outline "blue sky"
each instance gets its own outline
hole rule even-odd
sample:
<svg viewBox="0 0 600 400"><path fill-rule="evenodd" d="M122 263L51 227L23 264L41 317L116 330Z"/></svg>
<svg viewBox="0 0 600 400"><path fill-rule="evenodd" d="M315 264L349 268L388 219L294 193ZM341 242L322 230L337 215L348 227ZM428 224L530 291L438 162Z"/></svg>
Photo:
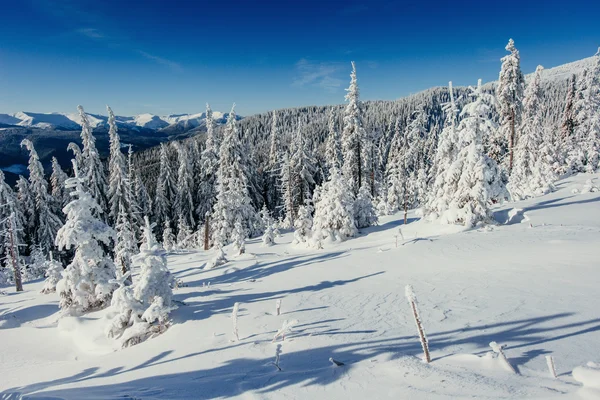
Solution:
<svg viewBox="0 0 600 400"><path fill-rule="evenodd" d="M22 111L51 112L75 112L77 104L82 104L88 112L104 113L106 103L119 115L185 113L201 112L208 101L215 110L225 111L236 101L238 113L243 115L292 106L341 103L349 79L350 61L356 60L362 99L395 99L433 86L444 85L451 79L456 85L474 84L479 77L486 81L496 79L506 43L511 36L521 53L523 71L532 72L537 64L549 67L593 55L600 44L599 2L575 0L569 2L549 0L541 4L529 1L368 1L217 1L93 0L0 0L2 15L0 33L0 113Z"/></svg>

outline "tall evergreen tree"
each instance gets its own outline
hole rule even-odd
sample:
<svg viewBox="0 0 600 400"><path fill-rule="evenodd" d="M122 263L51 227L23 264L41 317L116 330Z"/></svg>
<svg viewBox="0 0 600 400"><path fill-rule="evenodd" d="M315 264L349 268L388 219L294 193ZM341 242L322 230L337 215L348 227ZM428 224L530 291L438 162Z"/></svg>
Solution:
<svg viewBox="0 0 600 400"><path fill-rule="evenodd" d="M106 192L106 178L103 165L99 154L95 144L95 138L93 135L91 126L87 115L80 104L78 110L80 115L82 128L81 137L83 146L81 156L80 172L91 194L102 210L107 210Z"/></svg>
<svg viewBox="0 0 600 400"><path fill-rule="evenodd" d="M51 186L51 193L54 198L59 205L62 213L62 207L68 203L69 199L69 195L65 188L65 183L68 178L68 176L62 169L56 157L52 157L52 172L50 180Z"/></svg>
<svg viewBox="0 0 600 400"><path fill-rule="evenodd" d="M217 175L217 201L214 206L212 219L215 244L219 250L234 237L235 224L241 225L244 232L249 233L258 219L256 212L252 206L248 191L245 167L241 162L246 159L243 154L245 150L239 138L234 105L228 117L225 133L220 149L219 169Z"/></svg>
<svg viewBox="0 0 600 400"><path fill-rule="evenodd" d="M547 193L553 188L552 177L548 176L549 160L540 153L545 138L544 135L543 118L541 104L541 73L544 67L538 66L534 76L526 89L523 104L523 123L520 129L521 134L515 150L514 164L508 187L514 200L519 200Z"/></svg>
<svg viewBox="0 0 600 400"><path fill-rule="evenodd" d="M172 205L175 198L175 188L173 180L173 174L170 161L168 154L168 145L163 142L160 146L160 167L156 187L154 207L154 215L158 226L164 225L165 221L169 220L173 217L172 210Z"/></svg>
<svg viewBox="0 0 600 400"><path fill-rule="evenodd" d="M303 125L299 122L296 134L294 135L291 148L293 152L289 162L292 175L292 185L295 215L299 207L304 205L312 199L312 192L315 183L313 177L316 171L315 160L313 156L307 140Z"/></svg>
<svg viewBox="0 0 600 400"><path fill-rule="evenodd" d="M514 42L511 38L505 48L510 54L502 58L502 65L497 86L496 93L498 100L500 116L500 136L506 145L506 153L502 154L492 155L496 161L505 164L509 172L512 171L513 165L514 150L519 134L518 130L521 125L522 104L525 86L525 81L520 66L520 57L519 52L515 47ZM507 152L508 160L504 157Z"/></svg>
<svg viewBox="0 0 600 400"><path fill-rule="evenodd" d="M269 157L266 179L267 179L266 196L265 200L269 209L274 211L276 215L280 208L280 198L279 193L281 184L280 179L282 162L280 130L278 124L277 112L273 110L271 125L271 131Z"/></svg>
<svg viewBox="0 0 600 400"><path fill-rule="evenodd" d="M24 228L24 237L28 245L33 245L36 213L36 202L28 181L23 176L19 176L16 186L17 192L18 207L24 219L23 230Z"/></svg>
<svg viewBox="0 0 600 400"><path fill-rule="evenodd" d="M219 153L220 141L215 128L215 123L212 111L208 103L206 106L206 127L207 131L205 147L201 154L201 181L199 187L199 200L196 211L200 221L204 220L206 213L211 211L216 199L216 178L219 165Z"/></svg>
<svg viewBox="0 0 600 400"><path fill-rule="evenodd" d="M29 179L31 192L35 200L34 233L33 241L42 248L44 252L50 251L53 247L54 238L61 225L61 219L51 210L52 199L48 192L48 185L44 177L44 170L32 142L25 138L20 144L29 150L30 155L28 169L30 174Z"/></svg>
<svg viewBox="0 0 600 400"><path fill-rule="evenodd" d="M107 106L109 130L110 156L109 165L109 181L108 192L109 214L110 220L116 225L121 213L126 214L126 218L130 220L131 209L129 196L130 192L130 184L128 181L128 175L125 157L121 150L121 145L115 118L114 114L111 108Z"/></svg>
<svg viewBox="0 0 600 400"><path fill-rule="evenodd" d="M326 141L326 146L325 159L327 166L328 170L335 168L341 168L343 160L342 155L340 139L339 133L336 127L336 120L335 115L334 108L332 107L329 114L329 119L328 126L329 132Z"/></svg>
<svg viewBox="0 0 600 400"><path fill-rule="evenodd" d="M67 147L67 150L72 152L73 154L73 160L74 160L79 171L82 171L84 166L82 165L84 164L83 157L81 149L78 144L74 143L75 142L70 142Z"/></svg>
<svg viewBox="0 0 600 400"><path fill-rule="evenodd" d="M588 119L586 124L584 124L585 131L581 132L583 150L585 155L585 170L589 173L593 173L598 169L600 160L600 47L594 57L594 61L588 74L587 89L585 96L585 105L587 112Z"/></svg>
<svg viewBox="0 0 600 400"><path fill-rule="evenodd" d="M188 227L195 227L194 216L194 207L192 194L193 182L193 175L191 162L187 146L185 143L176 142L179 166L178 171L175 199L173 206L175 215L185 219L185 221Z"/></svg>
<svg viewBox="0 0 600 400"><path fill-rule="evenodd" d="M352 62L351 82L346 94L345 98L348 103L344 111L344 125L342 135L342 139L343 163L342 172L345 177L350 180L352 191L356 197L364 179L365 172L365 161L364 146L366 139L366 135L363 125L361 104L359 100L359 90L357 80L355 64Z"/></svg>

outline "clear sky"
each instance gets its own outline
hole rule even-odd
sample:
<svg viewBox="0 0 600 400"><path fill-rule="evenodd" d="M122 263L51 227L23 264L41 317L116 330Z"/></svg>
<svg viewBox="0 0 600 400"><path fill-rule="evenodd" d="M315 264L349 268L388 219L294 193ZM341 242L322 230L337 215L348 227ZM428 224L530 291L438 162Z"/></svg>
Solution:
<svg viewBox="0 0 600 400"><path fill-rule="evenodd" d="M216 110L225 111L236 101L238 114L246 115L278 108L306 105L342 103L352 60L356 61L362 99L393 99L453 80L456 85L474 84L479 77L486 81L496 79L506 43L511 36L521 53L523 72L532 72L537 64L550 67L593 55L600 44L600 1L587 0L555 1L399 1L381 0L359 1L295 0L170 1L142 0L0 0L0 114L24 110L40 112L76 112L76 106L82 103L88 112L105 114L105 104L109 104L118 115L185 113L202 112L207 101Z"/></svg>

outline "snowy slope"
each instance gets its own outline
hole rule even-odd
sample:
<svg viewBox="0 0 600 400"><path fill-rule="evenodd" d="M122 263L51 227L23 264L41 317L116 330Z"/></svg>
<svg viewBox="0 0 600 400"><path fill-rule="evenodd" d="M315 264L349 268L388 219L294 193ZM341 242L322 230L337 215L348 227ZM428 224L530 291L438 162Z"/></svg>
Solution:
<svg viewBox="0 0 600 400"><path fill-rule="evenodd" d="M412 219L403 227L400 215L384 218L379 225L342 244L329 244L321 251L292 246L290 232L283 235L274 247L264 248L254 239L247 247L248 253L214 270L201 269L210 255L201 251L169 256L169 267L187 286L174 291L180 308L173 313L174 325L164 334L132 348L117 350L114 341L104 338L104 311L57 321L57 296L39 294L41 282L25 284L25 292L16 294L9 287L0 301L0 398L89 399L189 399L229 398L252 399L414 399L487 398L585 399L600 398L594 364L584 367L588 361L600 362L600 321L598 314L600 219L600 193L574 194L591 175L582 174L559 182L557 193L530 200L501 206L494 212L501 224L488 229L465 231L457 226L440 226ZM413 284L432 351L432 364L425 364L403 287ZM488 356L490 341L508 345L505 352L518 374L510 373L498 359ZM284 320L299 320L293 332L277 344L270 341ZM230 315L234 302L241 302L239 321L240 341L234 340ZM544 355L554 355L559 379L550 378ZM273 365L277 345L281 345L280 372ZM282 299L282 315L275 316L275 299ZM331 365L329 356L346 364L340 368Z"/></svg>

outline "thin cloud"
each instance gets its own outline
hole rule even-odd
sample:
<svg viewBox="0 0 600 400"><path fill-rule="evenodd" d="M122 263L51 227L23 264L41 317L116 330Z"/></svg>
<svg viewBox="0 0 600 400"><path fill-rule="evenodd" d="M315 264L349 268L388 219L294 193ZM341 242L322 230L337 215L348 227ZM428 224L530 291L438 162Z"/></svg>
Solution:
<svg viewBox="0 0 600 400"><path fill-rule="evenodd" d="M293 81L292 85L297 87L312 86L319 87L328 91L336 91L342 85L343 81L337 76L342 69L342 65L339 63L321 62L313 62L303 58L296 63L296 72L297 74Z"/></svg>
<svg viewBox="0 0 600 400"><path fill-rule="evenodd" d="M182 66L178 63L158 56L151 54L141 50L137 50L136 52L142 56L147 59L155 62L158 64L166 66L176 72L182 72L183 70Z"/></svg>
<svg viewBox="0 0 600 400"><path fill-rule="evenodd" d="M82 29L77 29L76 32L81 35L85 36L91 39L98 40L105 38L105 35L97 29L95 28L80 28Z"/></svg>

